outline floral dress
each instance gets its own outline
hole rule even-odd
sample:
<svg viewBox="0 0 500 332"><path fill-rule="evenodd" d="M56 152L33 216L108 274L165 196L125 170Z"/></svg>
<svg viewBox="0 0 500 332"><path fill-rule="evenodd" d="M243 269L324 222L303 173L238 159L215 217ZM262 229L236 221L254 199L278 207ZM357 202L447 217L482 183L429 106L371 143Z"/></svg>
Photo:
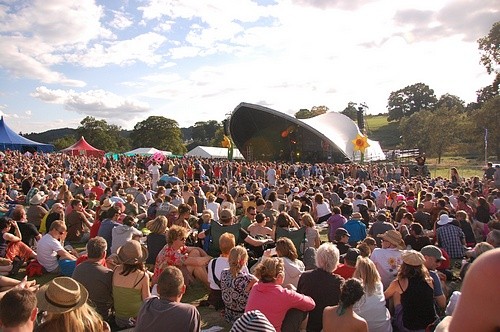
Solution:
<svg viewBox="0 0 500 332"><path fill-rule="evenodd" d="M157 256L154 269L154 273L153 280L157 281L159 277L166 267L171 266L175 266L183 270L182 268L186 259L188 256L187 248L188 247L184 246L176 250L171 247L167 245L162 248L162 249Z"/></svg>
<svg viewBox="0 0 500 332"><path fill-rule="evenodd" d="M226 322L233 324L237 319L243 315L249 294L246 290L249 283L253 280L253 276L240 271L234 278L228 268L222 271L220 281L221 285L222 297L225 307L224 314Z"/></svg>

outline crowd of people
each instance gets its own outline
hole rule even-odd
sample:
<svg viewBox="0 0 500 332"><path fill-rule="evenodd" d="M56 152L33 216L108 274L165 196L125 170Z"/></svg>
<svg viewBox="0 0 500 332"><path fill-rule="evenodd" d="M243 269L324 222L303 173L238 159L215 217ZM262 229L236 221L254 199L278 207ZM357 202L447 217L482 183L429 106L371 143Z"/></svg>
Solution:
<svg viewBox="0 0 500 332"><path fill-rule="evenodd" d="M117 160L59 154L24 154L8 150L0 159L0 230L0 326L5 331L12 329L51 331L105 331L132 328L139 332L167 328L177 331L200 331L202 317L195 306L180 301L193 282L202 283L209 297L198 304L220 312L233 331L366 331L424 331L431 326L450 331L465 331L465 317L472 315L481 295L498 304L485 287L484 294L471 294L479 281L490 285L499 272L498 264L480 263L498 259L500 243L500 167L489 164L482 177L462 178L455 167L450 172L450 178L411 177L407 168L378 164L283 163L235 161L188 158L155 158L125 155ZM29 276L52 274L54 278L40 288L34 281L15 279L22 267ZM483 330L500 328L497 315L481 321Z"/></svg>

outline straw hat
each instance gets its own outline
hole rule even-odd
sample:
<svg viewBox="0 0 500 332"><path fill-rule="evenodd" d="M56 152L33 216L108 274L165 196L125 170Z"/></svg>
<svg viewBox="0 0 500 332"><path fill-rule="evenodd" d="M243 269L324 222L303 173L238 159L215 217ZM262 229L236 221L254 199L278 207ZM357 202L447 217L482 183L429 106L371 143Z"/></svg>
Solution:
<svg viewBox="0 0 500 332"><path fill-rule="evenodd" d="M293 200L292 203L292 207L299 208L301 207L301 202L298 200Z"/></svg>
<svg viewBox="0 0 500 332"><path fill-rule="evenodd" d="M69 277L57 277L41 287L37 294L38 308L44 311L60 313L65 313L78 308L85 304L88 298L88 292L84 286L75 280Z"/></svg>
<svg viewBox="0 0 500 332"><path fill-rule="evenodd" d="M404 250L401 255L403 262L409 265L414 266L419 266L423 264L424 264L425 260L424 256L419 252L414 250Z"/></svg>
<svg viewBox="0 0 500 332"><path fill-rule="evenodd" d="M108 208L110 208L115 204L108 198L106 198L103 202L100 207L101 210L106 211L110 209Z"/></svg>
<svg viewBox="0 0 500 332"><path fill-rule="evenodd" d="M389 230L382 234L378 234L377 237L379 237L389 242L398 247L398 249L404 249L407 247L406 246L402 238L402 237L401 233L395 230Z"/></svg>
<svg viewBox="0 0 500 332"><path fill-rule="evenodd" d="M45 200L46 196L44 192L43 191L39 191L30 199L29 203L33 205L37 205L42 204Z"/></svg>
<svg viewBox="0 0 500 332"><path fill-rule="evenodd" d="M137 241L135 240L129 240L122 246L118 249L117 254L120 262L124 264L128 264L132 265L137 264L143 262L147 259L148 255L148 250Z"/></svg>

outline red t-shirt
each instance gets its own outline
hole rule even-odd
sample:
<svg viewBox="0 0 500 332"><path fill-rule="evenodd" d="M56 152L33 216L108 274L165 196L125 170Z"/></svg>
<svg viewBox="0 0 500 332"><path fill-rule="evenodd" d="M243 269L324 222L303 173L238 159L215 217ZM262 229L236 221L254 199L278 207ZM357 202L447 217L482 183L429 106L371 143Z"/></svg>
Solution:
<svg viewBox="0 0 500 332"><path fill-rule="evenodd" d="M353 275L356 268L345 264L339 264L337 268L333 273L341 276L345 279L348 279L352 278Z"/></svg>

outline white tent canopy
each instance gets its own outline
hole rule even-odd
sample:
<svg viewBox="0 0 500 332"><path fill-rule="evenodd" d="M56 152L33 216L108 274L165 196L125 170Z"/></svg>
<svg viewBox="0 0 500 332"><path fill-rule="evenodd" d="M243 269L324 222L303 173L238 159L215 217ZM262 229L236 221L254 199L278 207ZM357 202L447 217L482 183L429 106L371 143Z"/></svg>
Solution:
<svg viewBox="0 0 500 332"><path fill-rule="evenodd" d="M228 149L226 148L215 147L201 146L197 146L186 154L187 156L191 156L203 158L227 158L228 154ZM238 149L234 148L233 153L233 158L236 159L244 159L244 158Z"/></svg>
<svg viewBox="0 0 500 332"><path fill-rule="evenodd" d="M145 155L149 156L159 152L166 156L172 155L172 153L168 151L165 151L159 150L155 148L136 148L136 149L126 152L123 154L131 156L132 155Z"/></svg>

